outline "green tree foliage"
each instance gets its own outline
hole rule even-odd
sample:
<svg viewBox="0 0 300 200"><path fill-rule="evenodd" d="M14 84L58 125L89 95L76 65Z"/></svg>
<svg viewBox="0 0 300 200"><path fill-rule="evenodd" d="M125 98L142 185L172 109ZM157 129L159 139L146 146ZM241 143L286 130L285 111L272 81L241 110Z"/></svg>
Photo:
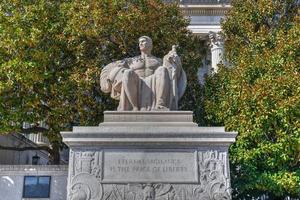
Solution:
<svg viewBox="0 0 300 200"><path fill-rule="evenodd" d="M103 120L103 110L116 110L116 103L107 96L100 92L98 80L101 68L112 61L139 54L137 40L142 34L152 37L154 44L154 55L161 57L171 50L171 45L176 44L180 45L179 53L183 60L183 66L187 72L189 79L188 88L181 107L185 109L194 109L199 97L197 79L197 66L201 58L201 44L198 38L193 38L186 28L188 22L179 11L178 5L161 3L157 0L103 0L99 1L87 0L59 0L55 1L45 0L1 0L0 5L0 133L7 133L20 131L23 122L35 123L39 121L45 121L50 128L43 134L49 138L51 144L61 144L60 131L70 129L72 125L96 125ZM51 145L57 150L58 145Z"/></svg>
<svg viewBox="0 0 300 200"><path fill-rule="evenodd" d="M236 143L231 148L231 164L234 195L236 199L251 199L267 193L271 199L283 199L287 196L300 197L300 78L299 74L300 34L299 1L291 0L242 0L232 0L232 7L222 25L226 41L225 45L227 57L232 66L228 68L221 68L219 73L209 78L205 93L206 97L205 108L208 120L213 124L225 124L227 130L234 130L239 132Z"/></svg>

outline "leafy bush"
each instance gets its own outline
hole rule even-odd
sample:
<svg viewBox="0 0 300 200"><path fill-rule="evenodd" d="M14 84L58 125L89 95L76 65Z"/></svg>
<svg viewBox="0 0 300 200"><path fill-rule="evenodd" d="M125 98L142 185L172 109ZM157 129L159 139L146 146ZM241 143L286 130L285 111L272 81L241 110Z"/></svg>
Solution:
<svg viewBox="0 0 300 200"><path fill-rule="evenodd" d="M299 58L300 50L299 1L285 0L286 1L252 0L233 0L232 9L228 12L226 20L222 25L225 35L226 59L233 65L227 68L223 66L217 75L208 78L208 82L205 93L205 109L207 113L207 120L215 124L225 124L228 130L234 130L239 132L236 143L231 148L231 164L234 195L236 199L251 199L266 193L272 199L283 199L287 196L300 197L300 93Z"/></svg>

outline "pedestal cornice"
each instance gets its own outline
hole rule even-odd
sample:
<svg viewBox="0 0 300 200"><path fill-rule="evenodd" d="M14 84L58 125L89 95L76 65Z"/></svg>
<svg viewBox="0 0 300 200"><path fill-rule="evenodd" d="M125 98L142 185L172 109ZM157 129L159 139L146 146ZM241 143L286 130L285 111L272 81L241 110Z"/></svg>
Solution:
<svg viewBox="0 0 300 200"><path fill-rule="evenodd" d="M143 146L160 147L164 146L168 147L177 146L181 146L186 147L191 146L204 145L221 144L227 146L234 142L237 133L233 132L225 132L224 127L198 127L196 123L193 122L192 112L186 111L176 111L158 112L154 111L150 112L114 112L110 111L105 113L104 122L97 126L73 127L72 132L62 132L63 140L66 144L72 147L77 146L95 146L100 145L109 146L113 145L124 146Z"/></svg>

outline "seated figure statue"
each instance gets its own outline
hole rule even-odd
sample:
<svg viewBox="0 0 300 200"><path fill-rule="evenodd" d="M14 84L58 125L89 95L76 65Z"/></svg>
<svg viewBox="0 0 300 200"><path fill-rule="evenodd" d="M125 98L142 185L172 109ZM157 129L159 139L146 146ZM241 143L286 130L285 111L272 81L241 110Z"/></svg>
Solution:
<svg viewBox="0 0 300 200"><path fill-rule="evenodd" d="M101 70L100 81L101 90L106 93L111 93L111 97L119 101L118 111L126 111L130 110L134 111L167 110L178 110L178 101L185 91L186 85L186 75L182 68L181 61L176 52L176 46L173 46L171 51L161 59L156 57L151 54L152 46L152 41L150 37L146 36L139 37L139 47L142 55L114 62L107 65Z"/></svg>

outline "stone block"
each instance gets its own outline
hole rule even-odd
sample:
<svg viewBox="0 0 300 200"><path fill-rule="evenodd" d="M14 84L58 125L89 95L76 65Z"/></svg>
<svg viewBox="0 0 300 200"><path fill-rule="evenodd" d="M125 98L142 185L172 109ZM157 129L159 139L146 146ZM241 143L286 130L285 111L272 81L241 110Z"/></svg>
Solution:
<svg viewBox="0 0 300 200"><path fill-rule="evenodd" d="M231 199L228 154L228 146L235 141L236 132L225 132L224 127L198 127L193 121L192 112L186 111L162 111L138 112L128 111L118 112L110 111L105 113L104 122L96 127L74 127L72 132L62 132L63 140L70 148L68 191L68 200L82 199L87 200L194 200L205 199L210 200Z"/></svg>

